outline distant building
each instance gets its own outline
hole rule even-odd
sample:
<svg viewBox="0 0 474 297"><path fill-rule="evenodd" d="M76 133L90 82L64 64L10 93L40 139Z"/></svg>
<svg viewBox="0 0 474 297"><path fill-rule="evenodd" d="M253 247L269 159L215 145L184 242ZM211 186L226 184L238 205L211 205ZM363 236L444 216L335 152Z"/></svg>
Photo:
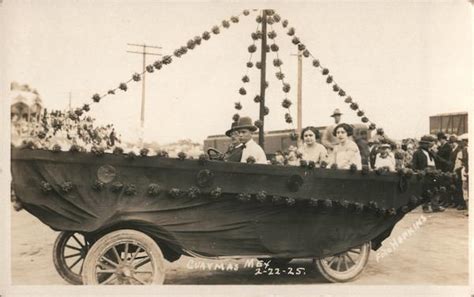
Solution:
<svg viewBox="0 0 474 297"><path fill-rule="evenodd" d="M468 112L459 112L457 113L446 113L434 115L429 117L430 125L430 134L435 134L439 132L443 132L449 134L453 134L460 135L468 133Z"/></svg>
<svg viewBox="0 0 474 297"><path fill-rule="evenodd" d="M13 81L10 88L10 94L9 96L11 104L11 118L12 122L15 122L23 120L29 122L36 120L37 122L43 109L42 101L36 89L32 89L27 85L21 85Z"/></svg>
<svg viewBox="0 0 474 297"><path fill-rule="evenodd" d="M20 145L23 140L28 137L34 125L39 122L41 114L43 110L43 104L38 92L27 85L21 85L15 82L11 83L10 92L7 97L11 103L11 143L16 146Z"/></svg>

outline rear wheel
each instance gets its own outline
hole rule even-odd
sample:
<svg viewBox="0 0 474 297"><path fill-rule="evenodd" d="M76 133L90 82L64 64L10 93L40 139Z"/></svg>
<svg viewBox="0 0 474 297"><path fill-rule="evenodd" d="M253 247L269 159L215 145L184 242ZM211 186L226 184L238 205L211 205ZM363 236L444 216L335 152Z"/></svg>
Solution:
<svg viewBox="0 0 474 297"><path fill-rule="evenodd" d="M360 246L352 248L345 252L324 258L320 259L315 259L315 263L316 267L323 277L332 282L346 282L354 280L361 275L368 261L371 247L370 241Z"/></svg>
<svg viewBox="0 0 474 297"><path fill-rule="evenodd" d="M141 232L133 230L119 230L107 234L95 242L89 251L84 262L82 277L84 284L89 285L140 285L163 284L165 275L164 262L162 252L154 240L145 234Z"/></svg>
<svg viewBox="0 0 474 297"><path fill-rule="evenodd" d="M90 244L82 234L68 231L60 233L56 239L53 248L53 260L55 268L62 278L71 284L78 285L82 284L82 278L81 276L83 267L83 263L90 246Z"/></svg>

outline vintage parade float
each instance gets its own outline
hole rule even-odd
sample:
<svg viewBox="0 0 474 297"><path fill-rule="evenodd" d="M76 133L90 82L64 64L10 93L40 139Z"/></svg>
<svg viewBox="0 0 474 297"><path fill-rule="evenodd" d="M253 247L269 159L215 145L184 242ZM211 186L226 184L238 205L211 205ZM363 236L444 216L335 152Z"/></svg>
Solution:
<svg viewBox="0 0 474 297"><path fill-rule="evenodd" d="M272 164L260 164L227 162L217 159L214 149L192 160L183 153L172 159L163 151L151 156L145 148L139 153L125 153L117 146L110 153L94 146L89 152L74 145L67 152L56 146L52 149L36 149L32 143L26 143L21 147L12 149L11 161L12 185L17 203L52 229L61 232L54 245L54 264L60 275L71 284L162 284L165 278L164 260L175 261L182 255L211 258L241 257L268 258L279 264L300 258L313 258L315 266L326 279L335 282L351 281L360 275L367 263L370 250L379 248L395 226L405 215L438 191L443 191L453 177L436 171L420 172L404 169L394 172L383 170L370 171L367 167L343 170L323 164L318 167L312 162L301 161L301 166L279 166ZM175 52L146 67L148 73L164 69L174 58L179 58L221 31L237 24L241 18L254 13L259 26L251 35L253 43L248 49L251 55L257 51L256 41L261 43L261 60L254 65L249 59L246 66L260 68L260 94L254 99L260 106L260 119L255 122L263 141L264 116L269 113L265 105L265 87L266 55L271 52L278 54L278 47L275 42L276 32L273 27L282 27L303 56L312 59L312 65L323 74L327 83L359 116L370 129L376 129L356 103L335 83L334 79L298 38L293 28L273 10L251 11L245 10L189 41ZM129 83L140 80L141 73L103 95L95 94L92 98L94 103L119 91L126 91ZM291 90L281 71L281 61L278 57L273 60L284 94ZM70 113L70 118L75 121L90 109L89 104ZM285 98L281 106L289 109L291 101ZM292 122L289 111L285 118L288 123ZM244 96L247 90L243 87L238 92ZM242 80L244 84L250 82L247 75ZM237 102L236 109L243 107Z"/></svg>

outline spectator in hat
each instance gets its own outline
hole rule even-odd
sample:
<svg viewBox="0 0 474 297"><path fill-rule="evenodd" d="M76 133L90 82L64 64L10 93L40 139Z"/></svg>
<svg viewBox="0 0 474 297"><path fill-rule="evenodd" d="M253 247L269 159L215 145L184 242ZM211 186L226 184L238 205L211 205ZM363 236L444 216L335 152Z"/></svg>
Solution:
<svg viewBox="0 0 474 297"><path fill-rule="evenodd" d="M303 129L301 133L301 138L303 141L303 143L298 150L301 154L303 160L310 161L314 161L318 168L321 162L327 162L328 155L325 147L316 141L320 139L320 133L316 128L312 126L308 126Z"/></svg>
<svg viewBox="0 0 474 297"><path fill-rule="evenodd" d="M371 169L375 169L375 165L377 154L379 153L380 145L381 145L379 140L377 139L372 138L370 141L370 146L369 161L370 167Z"/></svg>
<svg viewBox="0 0 474 297"><path fill-rule="evenodd" d="M362 165L369 165L370 155L370 145L368 139L367 140L368 136L367 130L361 130L359 136L354 139L356 140L354 140L358 147L361 155L361 159Z"/></svg>
<svg viewBox="0 0 474 297"><path fill-rule="evenodd" d="M351 165L355 164L357 169L360 170L362 166L361 161L361 156L358 147L350 138L353 134L353 127L345 123L341 123L336 126L333 131L333 135L338 138L338 144L334 145L333 154L330 155L329 162L330 165L336 164L338 169L350 169Z"/></svg>
<svg viewBox="0 0 474 297"><path fill-rule="evenodd" d="M435 156L435 160L436 168L444 172L449 172L452 166L450 160L452 152L452 146L448 143L446 134L442 132L437 133L438 145L438 150ZM448 192L440 194L440 201L442 205L450 204L450 198Z"/></svg>
<svg viewBox="0 0 474 297"><path fill-rule="evenodd" d="M379 152L376 156L375 167L375 169L382 168L388 168L389 171L395 171L396 163L394 156L391 152L391 148L390 144L385 143L380 146Z"/></svg>
<svg viewBox="0 0 474 297"><path fill-rule="evenodd" d="M338 139L333 132L336 125L340 124L342 114L339 109L335 109L332 115L330 116L334 118L335 123L336 124L327 126L323 134L322 140L322 143L328 151L328 152L332 152L332 149L333 151L335 145L338 144Z"/></svg>
<svg viewBox="0 0 474 297"><path fill-rule="evenodd" d="M260 164L267 164L267 159L264 151L252 138L252 132L256 131L257 127L253 123L251 117L241 117L238 121L237 125L233 128L238 132L240 141L243 145L243 149L241 158L240 162L246 163L252 157L255 159L255 163Z"/></svg>
<svg viewBox="0 0 474 297"><path fill-rule="evenodd" d="M453 160L454 162L454 166L453 171L456 175L455 187L455 191L453 197L454 203L453 207L455 207L459 210L466 210L467 206L465 200L465 194L464 188L467 188L468 158L467 142L468 144L467 138L458 140L458 146L453 152L454 156ZM464 178L464 183L462 182ZM463 185L466 184L466 186Z"/></svg>
<svg viewBox="0 0 474 297"><path fill-rule="evenodd" d="M417 151L413 154L412 165L413 170L424 170L430 168L435 170L435 157L433 153L430 149L433 145L435 139L430 136L423 136L419 142L419 147ZM438 199L438 195L431 195L430 200L430 203L424 203L422 207L424 212L441 212L445 210L444 208L439 205ZM423 192L425 196L425 188ZM430 204L431 202L431 211L430 208ZM425 185L426 187L430 185Z"/></svg>
<svg viewBox="0 0 474 297"><path fill-rule="evenodd" d="M395 141L394 141L387 136L383 128L379 128L376 130L376 134L372 137L374 141L376 140L380 143L384 143L395 144Z"/></svg>
<svg viewBox="0 0 474 297"><path fill-rule="evenodd" d="M225 161L236 162L240 162L242 157L243 149L243 145L240 141L238 132L235 128L238 124L238 122L233 122L231 125L231 129L227 130L225 133L225 135L231 138L231 142L227 150L224 155L224 159Z"/></svg>

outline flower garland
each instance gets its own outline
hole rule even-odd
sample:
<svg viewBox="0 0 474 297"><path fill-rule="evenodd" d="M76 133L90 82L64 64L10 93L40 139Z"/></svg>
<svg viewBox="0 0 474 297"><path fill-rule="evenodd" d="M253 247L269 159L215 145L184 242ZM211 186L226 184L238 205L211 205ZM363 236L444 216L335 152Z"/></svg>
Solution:
<svg viewBox="0 0 474 297"><path fill-rule="evenodd" d="M188 40L184 46L181 46L173 51L173 54L169 54L164 56L160 59L149 65L146 65L145 70L140 73L134 73L131 78L124 82L121 82L116 88L108 90L106 93L101 94L97 93L93 94L91 98L93 103L98 103L107 96L116 94L117 89L126 92L128 89L128 84L133 81L137 82L141 80L143 75L147 72L152 73L156 70L161 70L163 67L172 63L173 57L180 58L201 44L203 40L208 41L212 35L219 35L222 29L228 29L231 25L239 22L240 15L247 16L250 14L250 10L245 9L239 15L230 17L229 20L223 20L220 25L215 25L208 31L203 32L200 36L198 35ZM87 112L91 109L89 105L85 105L81 108L77 109L77 113ZM74 115L71 115L71 119L75 119Z"/></svg>
<svg viewBox="0 0 474 297"><path fill-rule="evenodd" d="M262 33L259 29L260 28L260 24L258 24L254 32L251 33L251 38L253 42L249 47L248 45L249 58L247 62L246 63L246 71L245 75L242 76L241 81L242 81L244 85L249 83L250 82L249 71L252 67L253 69L254 64L252 60L254 54L257 50L256 41L260 38ZM242 110L243 107L241 102L239 101L234 103L234 108L238 111ZM245 87L243 86L238 90L239 94L243 96L247 95L247 91ZM232 118L234 122L237 122L240 117L239 113L235 113Z"/></svg>
<svg viewBox="0 0 474 297"><path fill-rule="evenodd" d="M353 100L350 96L346 96L346 92L336 83L332 75L329 75L329 69L323 67L319 60L320 59L315 58L312 54L296 35L296 31L293 27L289 27L287 32L287 36L291 37L291 42L296 45L299 51L302 51L302 55L306 58L310 57L313 59L312 64L315 68L318 68L323 76L326 76L326 83L332 85L332 90L336 93L341 97L347 97L345 98L344 102L350 105L350 108L355 111L363 123L368 124L370 130L376 130L376 124L369 120L364 111L360 109L359 105L355 102ZM281 27L286 28L289 24L288 20L284 20Z"/></svg>
<svg viewBox="0 0 474 297"><path fill-rule="evenodd" d="M272 43L269 48L274 52L276 57L273 61L273 65L278 70L275 74L277 80L281 81L282 85L282 91L287 94L288 94L291 88L290 84L285 81L285 76L282 70L283 61L279 58L279 48L275 41L277 34L274 30L272 23L275 22L277 23L282 19L278 14L274 14L268 18L268 20L272 19L273 22L269 22L270 26L270 30L267 34ZM285 97L281 104L283 108L287 109L287 112L285 114L285 122L292 125L293 132L290 134L290 138L295 141L298 139L293 119L290 108L293 102L286 97Z"/></svg>

